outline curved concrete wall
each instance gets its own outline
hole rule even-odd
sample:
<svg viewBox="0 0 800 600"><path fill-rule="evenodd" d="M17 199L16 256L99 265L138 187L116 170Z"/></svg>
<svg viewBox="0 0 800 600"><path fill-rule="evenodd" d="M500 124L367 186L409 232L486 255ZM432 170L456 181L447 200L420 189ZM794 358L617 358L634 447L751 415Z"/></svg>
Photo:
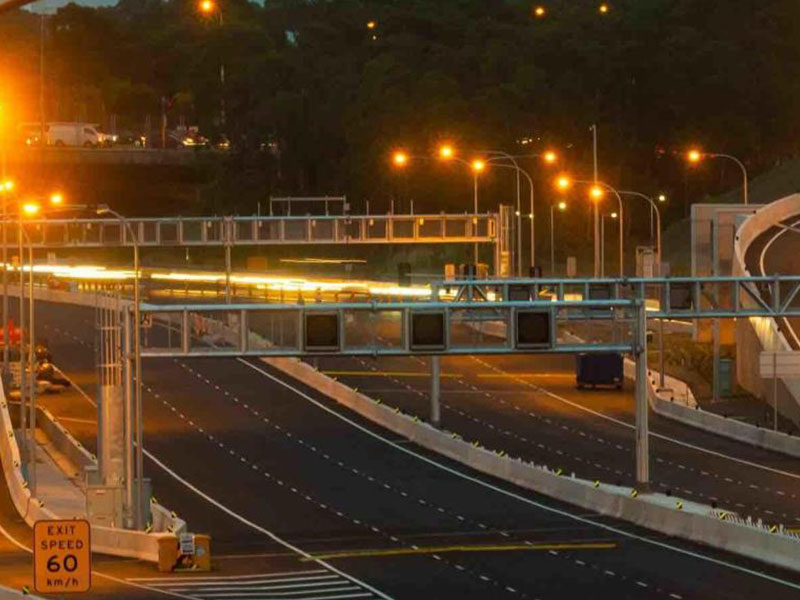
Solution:
<svg viewBox="0 0 800 600"><path fill-rule="evenodd" d="M765 382L758 373L759 355L763 350L792 350L774 320L761 317L752 317L747 319L736 319L736 373L739 384L753 394L772 402L771 382ZM751 276L745 261L746 254L753 241L776 224L790 217L800 214L800 194L795 194L764 206L742 222L737 230L734 240L733 276ZM800 425L800 380L780 379L778 388L778 408L780 413ZM753 300L743 294L740 299L743 306L754 305Z"/></svg>

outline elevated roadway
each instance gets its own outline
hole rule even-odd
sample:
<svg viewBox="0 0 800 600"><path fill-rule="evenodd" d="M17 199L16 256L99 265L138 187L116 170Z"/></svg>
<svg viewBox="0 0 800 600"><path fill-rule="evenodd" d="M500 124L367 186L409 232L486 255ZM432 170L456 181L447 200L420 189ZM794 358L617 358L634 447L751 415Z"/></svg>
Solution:
<svg viewBox="0 0 800 600"><path fill-rule="evenodd" d="M794 598L800 589L800 578L593 515L486 478L424 452L345 411L314 391L257 362L217 359L175 361L160 358L144 365L147 467L161 502L178 508L194 530L210 532L219 576L258 576L281 562L283 571L307 569L314 564L275 540L271 535L326 562L357 582L342 598L378 592L390 597L531 598L615 597L630 598L748 598L765 592L776 598ZM598 393L599 406L565 393L567 362L482 363L478 358L445 365L445 373L462 372L444 379L445 424L471 427L487 447L499 439L512 455L544 451L551 466L568 453L582 459L574 462L576 473L585 463L616 464L623 478L634 460L628 427L585 411L594 410L624 423L626 395ZM65 372L82 388L93 384L93 316L90 309L40 304L37 321ZM424 415L424 379L413 374L428 369L425 364L407 359L374 365L323 360L323 370L365 372L339 377ZM41 398L88 445L93 444L95 410L87 397L78 392ZM716 465L733 481L726 489L746 488L743 462L727 468L723 458ZM684 469L696 468L694 456L671 450ZM199 591L185 588L191 597L211 597L199 578ZM155 578L149 584L172 589L170 579ZM795 481L789 475L763 471L778 481ZM514 404L523 405L540 418L521 413ZM550 397L562 393L574 406ZM748 457L767 462L778 457ZM521 372L507 377L513 367Z"/></svg>

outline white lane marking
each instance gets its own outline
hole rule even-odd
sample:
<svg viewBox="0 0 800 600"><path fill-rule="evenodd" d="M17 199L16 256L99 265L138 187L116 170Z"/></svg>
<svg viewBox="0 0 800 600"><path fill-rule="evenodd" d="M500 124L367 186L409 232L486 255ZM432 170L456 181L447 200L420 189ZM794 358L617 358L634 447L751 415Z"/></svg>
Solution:
<svg viewBox="0 0 800 600"><path fill-rule="evenodd" d="M253 597L253 600L271 600L269 596L265 596L260 591L259 593L242 594L236 593L224 593L204 594L203 598L236 598L236 599ZM339 594L335 595L315 596L306 596L301 600L342 600L354 598L363 598L371 595L367 592L365 593ZM283 594L278 598L283 598L287 596Z"/></svg>
<svg viewBox="0 0 800 600"><path fill-rule="evenodd" d="M268 537L283 546L325 567L330 571L352 582L357 584L386 600L393 600L391 597L362 581L340 570L321 559L314 557L308 553L284 540L265 528L249 520L230 509L199 489L167 466L148 450L144 448L143 453L159 467L172 477L197 495L233 518Z"/></svg>
<svg viewBox="0 0 800 600"><path fill-rule="evenodd" d="M357 423L313 398L301 390L242 358L237 358L238 361L293 392L319 408L371 437L421 461L465 480L548 512L628 538L714 564L757 577L795 589L800 590L800 585L771 575L719 559L642 536L572 513L546 505L491 484L476 477L445 465L433 459L420 454L377 433Z"/></svg>
<svg viewBox="0 0 800 600"><path fill-rule="evenodd" d="M174 582L184 580L188 582L227 581L241 581L251 579L258 579L280 577L306 575L326 574L329 571L322 569L315 569L311 570L289 571L271 573L222 576L175 577L159 577L137 578L130 578L131 581L154 582ZM230 555L237 559L244 555ZM263 555L254 555L258 557Z"/></svg>
<svg viewBox="0 0 800 600"><path fill-rule="evenodd" d="M714 456L780 475L800 480L800 474L786 471L732 456L670 437L663 434L656 433L651 431L650 436L684 447ZM620 420L567 399L544 388L535 388L535 389L559 401L591 414L629 429L635 429L635 425Z"/></svg>
<svg viewBox="0 0 800 600"><path fill-rule="evenodd" d="M280 578L270 578L262 577L246 580L210 581L206 580L196 581L192 578L183 578L177 582L168 582L157 584L164 587L183 588L190 588L194 586L202 586L206 589L215 589L219 588L232 589L237 589L241 587L254 586L267 586L290 587L317 586L330 585L334 584L338 585L342 584L338 575L329 573L324 575L302 576L292 576Z"/></svg>
<svg viewBox="0 0 800 600"><path fill-rule="evenodd" d="M323 566L328 570L339 575L344 578L363 587L385 600L394 600L393 598L366 583L340 570L323 560L313 557L308 553L284 540L275 534L240 515L203 492L168 467L145 448L142 453L168 474L200 497L235 519L270 538L274 541L295 552ZM73 386L95 407L96 404L81 387L70 380Z"/></svg>

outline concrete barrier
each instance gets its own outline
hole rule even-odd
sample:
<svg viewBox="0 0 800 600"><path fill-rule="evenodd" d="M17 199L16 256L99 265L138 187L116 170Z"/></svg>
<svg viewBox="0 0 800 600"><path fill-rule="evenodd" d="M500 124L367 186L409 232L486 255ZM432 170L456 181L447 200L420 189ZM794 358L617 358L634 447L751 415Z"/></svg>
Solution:
<svg viewBox="0 0 800 600"><path fill-rule="evenodd" d="M87 467L96 467L96 459L56 418L50 411L42 407L37 407L37 427L41 429L52 445L74 465L78 475L85 473Z"/></svg>
<svg viewBox="0 0 800 600"><path fill-rule="evenodd" d="M791 350L791 347L773 319L758 317L736 320L736 373L739 384L753 394L763 398L772 404L771 381L765 384L758 371L760 353L765 350ZM795 194L763 206L743 221L737 230L734 239L733 276L751 276L745 261L747 252L753 241L776 224L791 217L800 215L800 194ZM782 415L800 425L800 381L793 379L779 379L778 394L778 407ZM755 301L743 294L740 299L743 306L753 306Z"/></svg>
<svg viewBox="0 0 800 600"><path fill-rule="evenodd" d="M32 528L36 521L44 519L58 519L62 517L43 505L40 500L32 496L23 477L19 450L4 393L0 385L0 457L10 497L17 511L26 523ZM155 562L159 561L159 539L169 535L176 539L175 533L149 533L92 525L92 548L94 552ZM45 428L57 433L53 442L66 455L71 452L79 460L85 460L86 456L80 450L70 451L66 445L68 439L75 440L72 436L62 431L62 427L54 421ZM48 413L40 412L43 419L53 416Z"/></svg>
<svg viewBox="0 0 800 600"><path fill-rule="evenodd" d="M456 434L436 429L418 419L386 406L326 376L307 364L292 358L263 358L264 362L311 387L373 422L425 448L486 474L604 515L616 517L668 535L676 536L782 567L800 571L800 538L778 526L774 533L761 523L753 523L703 505L659 494L644 494L632 497L629 489L560 475L557 471L509 457L501 452L486 449L462 439Z"/></svg>

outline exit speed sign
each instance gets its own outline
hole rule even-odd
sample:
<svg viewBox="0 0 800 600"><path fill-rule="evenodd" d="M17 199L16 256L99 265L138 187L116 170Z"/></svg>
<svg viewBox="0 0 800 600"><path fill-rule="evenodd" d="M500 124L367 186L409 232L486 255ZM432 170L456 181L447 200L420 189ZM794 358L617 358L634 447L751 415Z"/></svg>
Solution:
<svg viewBox="0 0 800 600"><path fill-rule="evenodd" d="M91 586L91 554L90 523L85 520L40 520L34 524L34 587L37 592L45 593L87 592Z"/></svg>

